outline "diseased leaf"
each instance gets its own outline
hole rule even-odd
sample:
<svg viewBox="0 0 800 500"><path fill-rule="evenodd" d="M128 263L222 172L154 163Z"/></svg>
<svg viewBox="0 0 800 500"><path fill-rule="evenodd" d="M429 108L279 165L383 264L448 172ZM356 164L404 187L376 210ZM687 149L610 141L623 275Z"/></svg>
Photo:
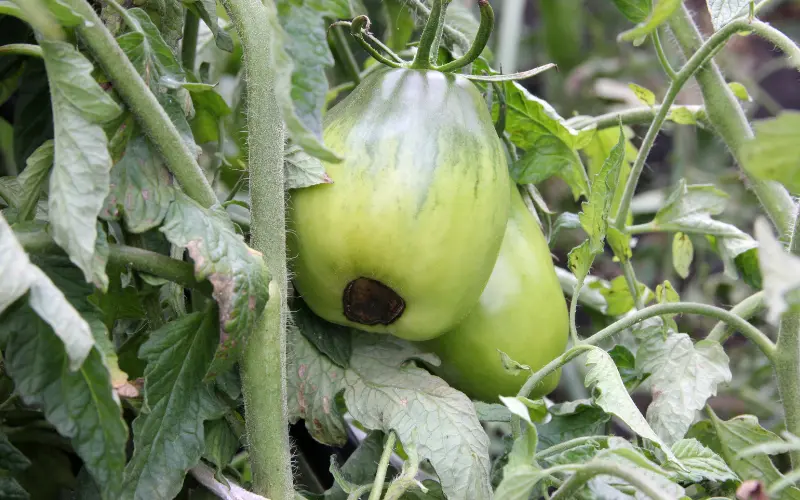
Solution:
<svg viewBox="0 0 800 500"><path fill-rule="evenodd" d="M589 369L586 375L585 384L587 388L593 388L594 402L607 413L617 416L637 434L642 437L651 441L658 446L670 459L674 459L671 451L649 425L629 396L622 380L610 356L603 349L595 348L588 351L586 359L586 365Z"/></svg>
<svg viewBox="0 0 800 500"><path fill-rule="evenodd" d="M142 346L138 355L148 362L145 372L144 403L141 412L133 422L134 446L133 456L126 467L122 499L170 499L175 497L181 489L186 471L197 464L205 448L204 421L220 417L224 408L214 394L211 387L203 381L217 346L217 335L214 315L207 312L189 314L150 333L148 340Z"/></svg>
<svg viewBox="0 0 800 500"><path fill-rule="evenodd" d="M195 264L195 277L199 280L208 279L214 287L213 296L219 306L220 331L219 336L220 344L206 375L207 380L233 367L246 343L246 335L251 331L262 312L268 297L269 274L260 254L246 245L241 235L237 234L226 213L217 209L205 209L181 193L177 193L175 199L171 204L160 229L172 244L187 249Z"/></svg>
<svg viewBox="0 0 800 500"><path fill-rule="evenodd" d="M58 245L65 249L71 260L82 270L87 281L92 281L94 274L104 275L104 270L97 269L95 263L96 219L101 210L109 189L111 161L107 146L107 138L100 124L119 116L120 108L100 87L91 76L93 65L70 44L65 42L43 40L39 42L43 52L51 94L55 132L55 160L50 178L49 201L49 215L54 239Z"/></svg>
<svg viewBox="0 0 800 500"><path fill-rule="evenodd" d="M5 323L8 337L5 352L7 369L15 381L15 387L26 404L42 407L48 421L64 436L68 438L107 498L115 498L121 482L125 459L125 446L127 439L127 430L117 398L113 391L108 371L98 350L92 349L78 371L71 371L63 345L48 325L37 317L30 309L23 307L13 312Z"/></svg>
<svg viewBox="0 0 800 500"><path fill-rule="evenodd" d="M26 253L22 248L1 213L0 216L0 276L3 276L3 285L0 289L0 314L26 293L29 293L28 303L38 316L53 328L53 333L62 341L66 356L69 360L69 370L76 370L81 367L91 350L94 343L88 324L66 299L63 294L40 268L31 263Z"/></svg>
<svg viewBox="0 0 800 500"><path fill-rule="evenodd" d="M165 218L168 209L175 196L172 177L164 165L160 155L153 150L145 137L140 135L129 141L123 158L111 169L111 186L102 215L105 219L116 219L123 216L128 230L134 233L141 233L159 226Z"/></svg>
<svg viewBox="0 0 800 500"><path fill-rule="evenodd" d="M788 254L782 245L773 235L771 225L763 218L758 218L755 224L755 235L759 242L759 263L764 284L765 301L767 305L767 320L776 325L785 311L800 306L800 257Z"/></svg>
<svg viewBox="0 0 800 500"><path fill-rule="evenodd" d="M306 153L298 145L290 144L286 149L284 155L285 189L292 189L308 187L319 184L329 184L334 182L328 175L321 161L318 159Z"/></svg>
<svg viewBox="0 0 800 500"><path fill-rule="evenodd" d="M744 144L742 151L742 164L746 171L761 179L780 181L792 194L800 194L800 157L797 153L797 138L800 134L800 112L794 111L784 111L776 117L757 121L753 125L755 137Z"/></svg>
<svg viewBox="0 0 800 500"><path fill-rule="evenodd" d="M656 103L656 99L654 93L648 89L634 83L629 83L628 86L634 93L639 100L643 103L649 106L654 106Z"/></svg>
<svg viewBox="0 0 800 500"><path fill-rule="evenodd" d="M654 5L649 15L634 28L620 34L619 39L627 41L631 41L636 45L640 45L646 36L650 35L654 31L662 24L667 21L681 4L683 0L654 0Z"/></svg>
<svg viewBox="0 0 800 500"><path fill-rule="evenodd" d="M647 420L659 436L667 443L671 445L683 438L695 418L695 413L704 407L708 398L716 394L718 385L730 382L732 378L727 356L719 343L708 340L703 340L694 345L689 335L676 333L670 329L666 338L662 334L662 329L656 328L638 329L635 336L639 344L636 359L637 370L644 373L650 373L649 382L653 399L647 411Z"/></svg>
<svg viewBox="0 0 800 500"><path fill-rule="evenodd" d="M707 4L713 26L715 31L720 29L734 19L746 13L752 0L707 0Z"/></svg>
<svg viewBox="0 0 800 500"><path fill-rule="evenodd" d="M522 364L512 359L509 355L502 351L498 349L498 353L504 370L508 373L515 376L521 373L527 374L528 377L532 372L530 366Z"/></svg>
<svg viewBox="0 0 800 500"><path fill-rule="evenodd" d="M681 470L671 463L665 464L665 468L673 471L680 479L689 482L699 482L704 480L720 482L739 479L721 457L695 439L682 439L673 444L672 450L678 460L685 470Z"/></svg>
<svg viewBox="0 0 800 500"><path fill-rule="evenodd" d="M593 261L593 255L590 246L589 240L585 240L584 242L570 251L568 255L568 262L570 270L579 281L584 279L588 274Z"/></svg>
<svg viewBox="0 0 800 500"><path fill-rule="evenodd" d="M694 254L693 246L690 238L685 234L677 231L674 236L672 247L672 255L673 267L678 275L685 280L688 277Z"/></svg>

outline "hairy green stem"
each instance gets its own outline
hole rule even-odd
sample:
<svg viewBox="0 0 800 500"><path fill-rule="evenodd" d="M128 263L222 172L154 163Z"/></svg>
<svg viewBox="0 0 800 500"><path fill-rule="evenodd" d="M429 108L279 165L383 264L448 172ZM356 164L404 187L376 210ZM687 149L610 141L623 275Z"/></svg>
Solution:
<svg viewBox="0 0 800 500"><path fill-rule="evenodd" d="M191 9L187 9L185 17L183 36L181 42L181 60L183 68L188 71L194 72L196 63L197 44L198 38L200 20L198 15L194 13Z"/></svg>
<svg viewBox="0 0 800 500"><path fill-rule="evenodd" d="M243 50L247 95L251 209L251 246L263 254L274 281L270 284L270 298L266 308L250 338L242 360L242 372L249 450L256 493L268 496L273 500L288 500L294 497L290 446L288 434L288 413L286 391L286 327L288 318L285 228L286 224L283 161L284 127L276 96L273 45L277 42L270 27L276 22L277 11L272 1L250 0L223 0L224 5L239 35Z"/></svg>
<svg viewBox="0 0 800 500"><path fill-rule="evenodd" d="M580 489L592 478L599 475L610 475L624 480L654 500L671 500L670 496L660 490L638 471L630 467L615 463L607 462L596 462L583 465L551 496L551 500L567 500L575 497Z"/></svg>
<svg viewBox="0 0 800 500"><path fill-rule="evenodd" d="M695 77L702 93L708 117L717 132L727 145L740 165L743 146L754 135L741 107L729 88L715 63L708 61L697 73ZM790 195L782 185L773 181L763 181L752 177L745 172L750 185L770 218L782 236L788 235L791 227L795 211L795 205ZM687 8L682 5L670 19L669 26L682 50L687 57L703 46L707 46L713 41L720 42L720 33L727 37L740 30L747 31L752 28L746 19L737 20L722 28L704 43L702 37L696 27Z"/></svg>
<svg viewBox="0 0 800 500"><path fill-rule="evenodd" d="M639 288L637 285L637 280L634 269L630 260L625 258L620 264L622 268L625 281L631 294L634 299L634 303L637 309L642 309L644 306L643 298L639 292Z"/></svg>
<svg viewBox="0 0 800 500"><path fill-rule="evenodd" d="M432 7L427 21L422 33L414 60L411 64L410 68L426 70L432 68L432 59L435 60L438 50L439 41L443 28L445 18L446 8L451 0L433 0Z"/></svg>
<svg viewBox="0 0 800 500"><path fill-rule="evenodd" d="M609 438L609 436L599 435L597 436L586 436L575 438L561 442L536 453L535 458L538 459L544 458L551 455L559 454L572 448L586 444L589 444L601 442L606 442Z"/></svg>
<svg viewBox="0 0 800 500"><path fill-rule="evenodd" d="M480 56L488 42L494 26L494 13L492 8L487 0L479 0L479 4L481 16L480 23L475 39L469 49L463 56L435 68L441 72L454 71L470 64Z"/></svg>
<svg viewBox="0 0 800 500"><path fill-rule="evenodd" d="M70 7L87 20L76 28L94 56L111 79L116 90L136 117L152 142L164 157L169 168L187 195L205 207L209 207L217 202L215 194L193 154L168 116L137 71L87 0L64 0Z"/></svg>
<svg viewBox="0 0 800 500"><path fill-rule="evenodd" d="M599 130L618 127L620 122L624 125L638 125L646 123L651 123L660 110L661 106L642 106L608 113L594 117L580 116L569 119L566 123L570 126L577 129L584 129L595 127ZM704 109L702 106L691 105L689 106L672 106L666 115L669 116L671 111L679 107L688 109L695 116ZM702 120L699 116L697 120Z"/></svg>
<svg viewBox="0 0 800 500"><path fill-rule="evenodd" d="M577 331L576 318L577 305L579 301L581 291L584 285L585 277L583 278L578 278L575 284L574 291L570 301L569 316L570 330L571 340L573 345L578 345L579 339Z"/></svg>
<svg viewBox="0 0 800 500"><path fill-rule="evenodd" d="M385 481L387 471L390 459L393 452L396 439L396 435L394 431L390 431L384 444L384 448L380 459L370 495L368 500L380 500L382 491L382 487Z"/></svg>
<svg viewBox="0 0 800 500"><path fill-rule="evenodd" d="M465 52L469 50L470 42L464 34L451 26L444 24L443 29L443 33ZM407 5L413 9L419 15L427 19L431 17L431 9L428 8L422 0L407 0Z"/></svg>
<svg viewBox="0 0 800 500"><path fill-rule="evenodd" d="M129 266L135 270L169 280L187 288L199 289L210 296L211 290L210 283L205 281L199 282L195 277L193 268L191 264L151 251L131 246L110 244L108 261L112 264L123 266ZM61 251L52 238L44 229L32 231L15 231L15 237L28 253L48 253Z"/></svg>
<svg viewBox="0 0 800 500"><path fill-rule="evenodd" d="M8 44L0 46L0 56L7 55L19 55L39 58L43 57L41 48L37 45L31 44L17 43L15 44Z"/></svg>
<svg viewBox="0 0 800 500"><path fill-rule="evenodd" d="M757 20L753 20L746 25L754 32L761 37L770 42L783 51L792 66L800 71L800 48L794 41L779 30L766 23Z"/></svg>
<svg viewBox="0 0 800 500"><path fill-rule="evenodd" d="M782 316L776 346L776 355L774 361L775 372L786 424L786 430L796 436L800 436L800 312L791 309ZM789 247L790 254L800 255L800 213L795 223ZM800 450L793 450L790 454L793 469L800 470Z"/></svg>
<svg viewBox="0 0 800 500"><path fill-rule="evenodd" d="M743 319L748 320L765 309L764 292L760 291L746 298L740 302L730 310L730 314L735 314ZM733 334L733 330L724 322L721 321L716 324L707 337L709 340L713 340L722 344Z"/></svg>
<svg viewBox="0 0 800 500"><path fill-rule="evenodd" d="M378 39L369 34L370 22L368 17L363 15L354 18L352 22L342 21L334 24L337 25L349 26L351 34L367 53L377 61L387 66L395 68L400 68L405 63L396 54L380 42L378 45L385 48L393 59L387 58L371 45L370 41L374 42ZM369 42L366 38L370 38Z"/></svg>
<svg viewBox="0 0 800 500"><path fill-rule="evenodd" d="M653 31L651 35L658 59L665 73L670 80L674 80L677 75L675 71L672 67L665 53L661 42L658 28Z"/></svg>

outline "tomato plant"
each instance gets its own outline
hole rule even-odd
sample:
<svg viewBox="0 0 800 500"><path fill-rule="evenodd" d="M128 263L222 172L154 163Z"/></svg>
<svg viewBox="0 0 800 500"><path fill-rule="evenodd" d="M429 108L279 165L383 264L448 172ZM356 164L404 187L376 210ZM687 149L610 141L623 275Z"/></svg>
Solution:
<svg viewBox="0 0 800 500"><path fill-rule="evenodd" d="M796 198L800 189L797 8L792 0L502 0L108 0L2 0L0 18L0 497L138 499L204 498L303 499L791 499L800 498L800 241Z"/></svg>

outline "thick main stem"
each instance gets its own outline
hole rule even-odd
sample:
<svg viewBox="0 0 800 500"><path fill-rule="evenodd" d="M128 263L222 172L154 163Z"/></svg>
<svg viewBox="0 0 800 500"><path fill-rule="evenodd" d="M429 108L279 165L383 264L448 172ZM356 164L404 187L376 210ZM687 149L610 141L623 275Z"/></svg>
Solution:
<svg viewBox="0 0 800 500"><path fill-rule="evenodd" d="M209 207L217 202L215 194L193 154L168 116L137 71L87 0L66 0L69 6L88 21L79 25L76 29L102 67L111 79L116 90L136 117L150 139L164 157L168 167L174 175L187 195L205 207Z"/></svg>
<svg viewBox="0 0 800 500"><path fill-rule="evenodd" d="M261 0L224 0L224 5L238 32L243 48L247 95L247 114L250 178L252 247L263 254L273 278L268 305L250 338L242 360L242 372L249 451L253 474L255 491L274 500L288 500L294 498L288 430L288 414L286 394L286 363L287 283L285 229L285 204L283 159L284 129L275 89L275 63L272 48L277 42L270 27L275 25L276 8L270 0L262 4Z"/></svg>
<svg viewBox="0 0 800 500"><path fill-rule="evenodd" d="M754 136L742 109L726 83L714 61L710 61L699 70L695 76L703 96L709 120L730 149L735 158L741 166L743 144ZM781 235L786 235L790 230L795 211L795 206L791 197L782 185L776 182L755 179L745 172L750 185ZM686 7L682 5L669 20L669 26L682 50L688 57L695 53L703 44L703 40L692 19L691 14ZM748 29L745 20L742 29ZM731 24L741 22L734 20Z"/></svg>
<svg viewBox="0 0 800 500"><path fill-rule="evenodd" d="M439 41L443 30L446 10L447 6L451 0L433 0L433 4L430 12L430 16L423 30L419 43L417 52L410 68L419 69L430 69L432 66L432 59L436 57L438 51Z"/></svg>

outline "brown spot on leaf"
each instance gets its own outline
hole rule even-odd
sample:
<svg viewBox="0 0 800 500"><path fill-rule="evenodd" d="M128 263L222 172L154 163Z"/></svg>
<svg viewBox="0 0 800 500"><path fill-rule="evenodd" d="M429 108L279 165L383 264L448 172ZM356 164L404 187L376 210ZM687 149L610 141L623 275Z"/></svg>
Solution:
<svg viewBox="0 0 800 500"><path fill-rule="evenodd" d="M305 378L305 374L307 369L307 365L303 364L301 364L298 369L298 374L300 379L304 379Z"/></svg>
<svg viewBox="0 0 800 500"><path fill-rule="evenodd" d="M323 396L323 401L322 399L323 406L323 410L325 414L329 414L330 412L330 398L327 396Z"/></svg>

